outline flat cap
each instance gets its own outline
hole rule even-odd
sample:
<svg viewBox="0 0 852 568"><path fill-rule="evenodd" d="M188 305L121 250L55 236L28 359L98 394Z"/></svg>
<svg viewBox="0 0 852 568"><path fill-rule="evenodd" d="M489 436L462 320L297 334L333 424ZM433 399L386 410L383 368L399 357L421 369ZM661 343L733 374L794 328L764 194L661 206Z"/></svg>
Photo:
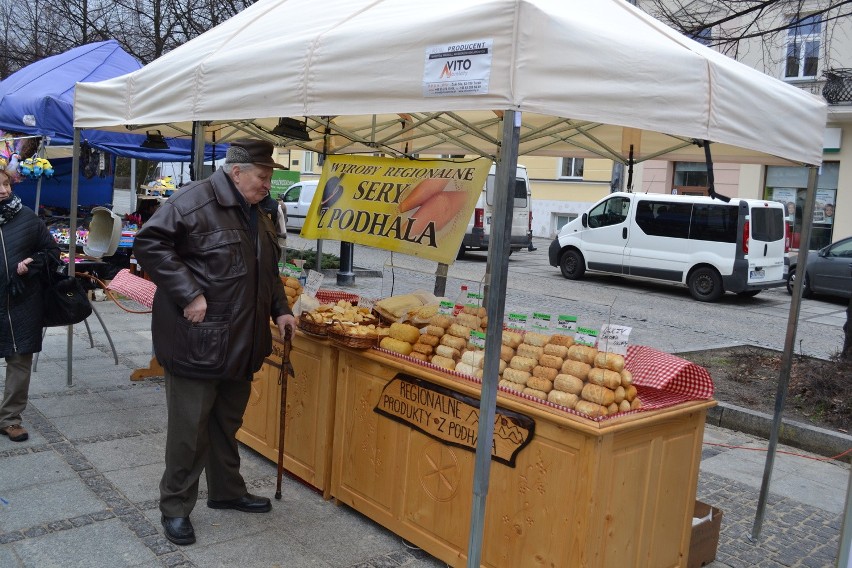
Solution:
<svg viewBox="0 0 852 568"><path fill-rule="evenodd" d="M245 138L232 141L226 153L225 163L248 163L280 169L290 169L273 161L272 156L274 147L272 143L258 139Z"/></svg>

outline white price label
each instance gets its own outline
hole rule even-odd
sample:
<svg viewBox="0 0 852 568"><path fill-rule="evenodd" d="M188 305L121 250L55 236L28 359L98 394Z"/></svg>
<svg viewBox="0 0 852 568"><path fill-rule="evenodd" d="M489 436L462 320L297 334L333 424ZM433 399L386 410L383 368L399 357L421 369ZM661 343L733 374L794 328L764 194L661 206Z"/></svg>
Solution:
<svg viewBox="0 0 852 568"><path fill-rule="evenodd" d="M559 315L557 321L557 329L561 332L573 335L577 332L577 317L568 315Z"/></svg>
<svg viewBox="0 0 852 568"><path fill-rule="evenodd" d="M471 331L470 334L469 341L471 345L477 348L484 349L486 340L486 334L483 332L475 331Z"/></svg>
<svg viewBox="0 0 852 568"><path fill-rule="evenodd" d="M629 337L630 332L632 328L624 326L610 325L604 325L601 330L598 342L598 348L603 351L626 356Z"/></svg>
<svg viewBox="0 0 852 568"><path fill-rule="evenodd" d="M324 279L324 275L322 272L310 270L308 271L307 280L304 286L305 293L314 297L321 286Z"/></svg>
<svg viewBox="0 0 852 568"><path fill-rule="evenodd" d="M598 335L598 331L590 328L578 327L574 339L576 343L592 347L596 347Z"/></svg>
<svg viewBox="0 0 852 568"><path fill-rule="evenodd" d="M438 312L444 315L453 315L455 304L451 301L440 301Z"/></svg>
<svg viewBox="0 0 852 568"><path fill-rule="evenodd" d="M508 328L513 329L526 330L527 322L527 314L509 313L507 317L506 324Z"/></svg>
<svg viewBox="0 0 852 568"><path fill-rule="evenodd" d="M551 327L551 314L538 313L534 312L532 318L532 329L537 331L546 332L550 331Z"/></svg>

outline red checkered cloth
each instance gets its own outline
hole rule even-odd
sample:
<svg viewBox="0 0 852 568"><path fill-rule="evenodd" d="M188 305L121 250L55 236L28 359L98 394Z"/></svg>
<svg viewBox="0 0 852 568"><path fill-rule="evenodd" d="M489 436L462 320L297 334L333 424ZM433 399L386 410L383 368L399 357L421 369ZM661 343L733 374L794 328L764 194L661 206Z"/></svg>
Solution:
<svg viewBox="0 0 852 568"><path fill-rule="evenodd" d="M152 282L143 278L131 274L128 269L122 269L116 275L109 284L109 290L127 297L148 308L152 308L154 294L156 290L156 285Z"/></svg>
<svg viewBox="0 0 852 568"><path fill-rule="evenodd" d="M334 304L341 300L347 301L353 305L357 305L360 299L359 295L342 291L325 289L318 289L315 296L318 301L322 304Z"/></svg>
<svg viewBox="0 0 852 568"><path fill-rule="evenodd" d="M624 367L632 373L634 384L638 387L648 387L642 390L642 394L651 393L651 389L657 390L661 396L666 394L681 395L687 400L711 399L715 390L709 372L704 368L686 360L650 347L629 345ZM643 404L647 399L642 396Z"/></svg>

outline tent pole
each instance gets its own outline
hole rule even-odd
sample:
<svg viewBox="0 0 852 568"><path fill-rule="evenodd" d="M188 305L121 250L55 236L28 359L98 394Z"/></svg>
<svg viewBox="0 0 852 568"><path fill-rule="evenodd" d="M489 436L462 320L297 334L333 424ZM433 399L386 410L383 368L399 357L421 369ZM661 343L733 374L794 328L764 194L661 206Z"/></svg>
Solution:
<svg viewBox="0 0 852 568"><path fill-rule="evenodd" d="M482 383L474 475L473 496L469 536L467 568L479 568L481 564L482 546L486 501L490 474L492 444L496 411L496 399L506 291L516 173L520 133L521 113L508 109L503 115L502 140L496 169L494 209L491 245L488 252L488 265L492 268L487 276L488 292L486 299L486 310L489 315L486 333L484 373Z"/></svg>
<svg viewBox="0 0 852 568"><path fill-rule="evenodd" d="M782 418L782 414L789 385L791 366L795 348L795 342L802 295L803 273L810 243L812 221L814 209L818 169L814 166L809 166L808 184L802 223L802 229L797 264L797 271L788 318L788 322L777 390L774 413L764 471L753 528L749 540L754 542L758 540L762 526L777 446Z"/></svg>
<svg viewBox="0 0 852 568"><path fill-rule="evenodd" d="M130 158L130 211L135 213L138 209L137 204L138 188L136 184L136 158Z"/></svg>
<svg viewBox="0 0 852 568"><path fill-rule="evenodd" d="M80 168L80 148L81 130L75 127L73 131L73 146L71 194L69 228L69 252L68 275L74 278L75 274L77 210ZM67 327L67 387L73 386L72 370L73 348L73 324Z"/></svg>
<svg viewBox="0 0 852 568"><path fill-rule="evenodd" d="M193 135L192 160L194 176L193 181L204 179L203 172L205 143L204 130L204 123L200 121L193 121ZM215 164L215 155L214 157L214 166Z"/></svg>

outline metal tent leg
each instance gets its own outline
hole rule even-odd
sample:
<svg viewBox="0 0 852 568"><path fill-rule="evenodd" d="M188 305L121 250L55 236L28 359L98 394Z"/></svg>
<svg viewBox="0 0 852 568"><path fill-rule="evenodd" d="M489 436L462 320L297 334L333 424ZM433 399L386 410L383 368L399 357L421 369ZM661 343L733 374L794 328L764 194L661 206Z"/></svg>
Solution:
<svg viewBox="0 0 852 568"><path fill-rule="evenodd" d="M108 340L110 346L112 350L114 357L115 364L118 365L119 361L115 347L110 334L103 320L95 306L93 302L90 302L92 305L93 312L97 318L101 325L103 329ZM87 320L83 320L86 322L87 330L88 326ZM90 334L90 340L91 338L91 332Z"/></svg>

